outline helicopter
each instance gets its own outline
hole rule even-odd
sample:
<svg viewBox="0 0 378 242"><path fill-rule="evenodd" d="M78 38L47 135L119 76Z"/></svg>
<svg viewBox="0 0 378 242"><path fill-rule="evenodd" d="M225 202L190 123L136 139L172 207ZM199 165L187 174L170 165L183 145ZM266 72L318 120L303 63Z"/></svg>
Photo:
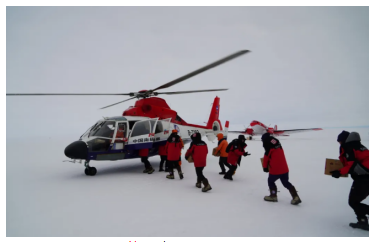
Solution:
<svg viewBox="0 0 378 242"><path fill-rule="evenodd" d="M194 133L200 133L203 137L206 136L209 141L213 141L220 132L226 137L228 129L229 122L226 121L224 130L219 119L220 105L220 98L216 96L214 100L207 124L206 126L193 124L188 123L169 107L165 100L156 96L163 94L168 95L184 94L202 92L225 91L229 89L214 89L168 92L155 92L158 90L170 87L201 73L250 52L249 50L242 50L221 59L192 72L151 90L142 90L137 92L109 94L99 93L88 94L82 93L73 94L67 93L15 93L5 94L8 96L27 96L70 95L111 95L130 96L130 98L101 108L101 110L133 99L137 99L134 105L125 110L121 116L105 117L99 120L80 136L78 140L73 142L66 147L64 151L65 156L71 159L73 163L85 161L84 164L85 168L84 173L89 176L94 176L97 172L97 168L89 166L90 160L103 161L112 161L137 158L139 157L138 151L141 149L149 149L148 157L158 155L158 148L166 144L168 138L175 128L185 144L191 142L190 136Z"/></svg>

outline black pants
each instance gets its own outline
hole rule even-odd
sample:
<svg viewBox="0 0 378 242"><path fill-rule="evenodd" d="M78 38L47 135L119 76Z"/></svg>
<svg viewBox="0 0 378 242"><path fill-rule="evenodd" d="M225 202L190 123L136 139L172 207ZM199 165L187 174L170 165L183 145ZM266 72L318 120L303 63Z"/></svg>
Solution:
<svg viewBox="0 0 378 242"><path fill-rule="evenodd" d="M350 206L354 211L357 216L358 219L365 218L369 213L369 205L361 203L362 201L368 197L369 193L369 181L364 180L362 181L355 180L352 185L349 196L349 200L348 202Z"/></svg>
<svg viewBox="0 0 378 242"><path fill-rule="evenodd" d="M197 182L200 182L204 180L205 179L207 178L203 175L203 171L205 167L195 167L195 169L197 176Z"/></svg>
<svg viewBox="0 0 378 242"><path fill-rule="evenodd" d="M166 162L168 165L168 169L171 174L173 174L173 169L176 168L180 174L182 172L181 170L181 166L179 164L179 160L175 161L171 161L167 160Z"/></svg>
<svg viewBox="0 0 378 242"><path fill-rule="evenodd" d="M233 165L229 164L230 168L229 166L229 169L225 175L225 177L232 177L233 173L236 171L237 167L237 165Z"/></svg>
<svg viewBox="0 0 378 242"><path fill-rule="evenodd" d="M160 163L160 168L163 168L164 164L165 161L165 167L168 168L167 164L166 160L167 162L167 156L164 156L160 155L161 160Z"/></svg>
<svg viewBox="0 0 378 242"><path fill-rule="evenodd" d="M289 173L283 173L285 174L275 175L269 174L268 181L268 185L270 189L274 189L276 190L277 188L275 184L275 183L279 178L281 181L281 182L285 188L289 189L294 186L289 182Z"/></svg>
<svg viewBox="0 0 378 242"><path fill-rule="evenodd" d="M148 157L141 157L142 164L143 162L144 164L146 169L152 167L149 161L148 162Z"/></svg>
<svg viewBox="0 0 378 242"><path fill-rule="evenodd" d="M220 157L219 160L219 164L222 171L223 172L225 172L226 171L225 166L227 166L230 170L230 165L227 161L228 158L226 157Z"/></svg>

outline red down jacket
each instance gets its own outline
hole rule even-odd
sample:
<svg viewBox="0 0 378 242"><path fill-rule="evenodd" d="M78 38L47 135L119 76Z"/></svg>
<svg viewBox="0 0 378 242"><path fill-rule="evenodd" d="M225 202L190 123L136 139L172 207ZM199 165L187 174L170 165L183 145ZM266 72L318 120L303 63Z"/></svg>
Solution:
<svg viewBox="0 0 378 242"><path fill-rule="evenodd" d="M149 153L149 149L140 149L139 152L139 156L142 157L148 157Z"/></svg>
<svg viewBox="0 0 378 242"><path fill-rule="evenodd" d="M195 133L191 135L192 141L189 148L186 153L185 156L186 160L189 156L192 156L195 168L196 167L205 167L206 165L206 160L208 152L207 144L203 141L201 139L201 134L199 133Z"/></svg>
<svg viewBox="0 0 378 242"><path fill-rule="evenodd" d="M173 133L172 133L168 139L166 145L167 160L170 161L179 161L180 158L181 150L183 147L182 142L181 144L180 138L177 134Z"/></svg>
<svg viewBox="0 0 378 242"><path fill-rule="evenodd" d="M160 156L167 156L167 154L166 145L161 145L163 146L159 146L159 150L158 151Z"/></svg>
<svg viewBox="0 0 378 242"><path fill-rule="evenodd" d="M357 136L355 132L352 132L348 137L344 145L345 151L343 154L346 160L346 164L343 165L345 165L340 171L341 174L345 174L349 173L351 174L353 179L357 176L360 175L368 175L368 171L363 172L362 170L356 170L358 169L357 164L361 164L362 166L368 170L369 170L369 151L366 147L361 144L359 135Z"/></svg>
<svg viewBox="0 0 378 242"><path fill-rule="evenodd" d="M283 149L278 139L275 138L270 136L266 136L266 139L263 140L263 146L265 150L263 165L264 168L268 168L269 165L269 174L275 175L279 175L284 174L289 172L289 170Z"/></svg>
<svg viewBox="0 0 378 242"><path fill-rule="evenodd" d="M236 166L240 158L245 152L245 147L247 147L247 145L245 143L241 144L240 143L238 140L234 140L229 144L230 148L228 154L227 162L232 165Z"/></svg>

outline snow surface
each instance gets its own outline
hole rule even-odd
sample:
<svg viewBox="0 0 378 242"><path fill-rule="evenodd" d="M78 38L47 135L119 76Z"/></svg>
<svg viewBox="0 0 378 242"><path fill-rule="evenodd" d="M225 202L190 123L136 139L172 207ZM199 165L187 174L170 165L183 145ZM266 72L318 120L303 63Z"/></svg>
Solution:
<svg viewBox="0 0 378 242"><path fill-rule="evenodd" d="M369 236L369 232L351 228L347 224L356 221L354 212L348 205L348 195L352 182L351 178L333 178L324 174L325 158L338 158L338 144L335 139L342 129L328 129L321 131L302 133L280 138L286 155L290 171L290 180L297 189L302 203L296 207L290 204L291 196L278 180L278 203L264 202L263 197L269 194L267 183L268 174L263 172L260 160L264 153L260 137L248 142L247 151L253 155L242 159L241 166L237 170L233 181L225 180L219 174L218 158L209 155L204 174L208 179L213 189L205 194L195 187L196 177L193 165L183 161L184 180L180 180L177 175L175 180L165 179L166 173L157 171L160 160L158 156L149 158L156 171L151 175L142 173L144 167L139 159L116 161L92 161L90 166L95 166L98 171L96 177L85 176L83 164L65 162L64 148L78 137L52 137L29 139L13 139L7 136L6 186L7 190L6 225L7 236L90 236L165 237L210 237L294 236ZM359 132L364 146L369 147L369 128L350 130ZM206 140L210 151L217 143L212 143ZM230 134L228 140L235 138L235 134Z"/></svg>

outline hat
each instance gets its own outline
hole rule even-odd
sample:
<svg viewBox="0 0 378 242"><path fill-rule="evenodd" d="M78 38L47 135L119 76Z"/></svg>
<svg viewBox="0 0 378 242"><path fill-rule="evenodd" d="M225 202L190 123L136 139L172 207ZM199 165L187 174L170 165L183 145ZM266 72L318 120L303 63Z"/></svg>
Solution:
<svg viewBox="0 0 378 242"><path fill-rule="evenodd" d="M244 135L239 135L238 138L240 140L244 140L245 142L246 139Z"/></svg>
<svg viewBox="0 0 378 242"><path fill-rule="evenodd" d="M172 133L177 133L178 132L175 128L173 131L172 129Z"/></svg>
<svg viewBox="0 0 378 242"><path fill-rule="evenodd" d="M346 143L354 141L361 141L361 139L359 133L355 132L351 132L345 141Z"/></svg>
<svg viewBox="0 0 378 242"><path fill-rule="evenodd" d="M218 133L217 136L218 140L223 139L221 138L225 138L224 137L222 133Z"/></svg>
<svg viewBox="0 0 378 242"><path fill-rule="evenodd" d="M269 133L266 133L261 136L261 140L263 141L271 137Z"/></svg>
<svg viewBox="0 0 378 242"><path fill-rule="evenodd" d="M338 135L337 140L339 142L345 142L348 137L350 133L347 131L344 130Z"/></svg>

